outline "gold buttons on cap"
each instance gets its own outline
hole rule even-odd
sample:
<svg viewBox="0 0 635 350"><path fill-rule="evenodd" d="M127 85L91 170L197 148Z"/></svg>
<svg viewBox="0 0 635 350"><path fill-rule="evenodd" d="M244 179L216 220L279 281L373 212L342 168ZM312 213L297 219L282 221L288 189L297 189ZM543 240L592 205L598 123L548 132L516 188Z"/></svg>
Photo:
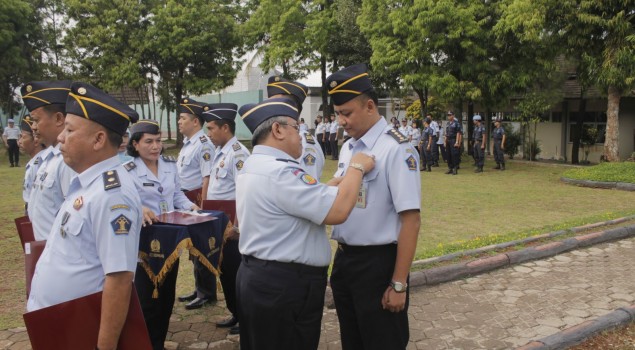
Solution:
<svg viewBox="0 0 635 350"><path fill-rule="evenodd" d="M77 91L80 95L85 95L87 91L84 87L80 87Z"/></svg>

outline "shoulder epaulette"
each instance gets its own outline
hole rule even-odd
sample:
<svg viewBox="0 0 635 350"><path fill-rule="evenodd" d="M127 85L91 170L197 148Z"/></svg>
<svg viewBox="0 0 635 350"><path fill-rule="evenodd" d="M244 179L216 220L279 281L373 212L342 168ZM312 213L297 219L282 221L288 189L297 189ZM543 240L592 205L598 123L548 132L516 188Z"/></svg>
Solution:
<svg viewBox="0 0 635 350"><path fill-rule="evenodd" d="M310 144L315 144L315 140L313 136L313 135L309 134L311 133L307 133L305 134L306 142Z"/></svg>
<svg viewBox="0 0 635 350"><path fill-rule="evenodd" d="M408 142L408 138L402 134L402 133L397 130L391 127L387 133L389 135L393 138L399 143L403 143Z"/></svg>
<svg viewBox="0 0 635 350"><path fill-rule="evenodd" d="M104 190L109 190L115 188L122 186L121 185L117 172L114 170L110 170L103 173L102 172L102 176L104 184Z"/></svg>
<svg viewBox="0 0 635 350"><path fill-rule="evenodd" d="M36 158L34 162L34 165L38 165L40 161L40 158Z"/></svg>
<svg viewBox="0 0 635 350"><path fill-rule="evenodd" d="M135 165L134 161L131 161L126 163L122 166L128 171L130 171L136 168L136 163Z"/></svg>
<svg viewBox="0 0 635 350"><path fill-rule="evenodd" d="M277 158L276 160L278 161L290 163L298 164L300 163L296 161L291 159Z"/></svg>
<svg viewBox="0 0 635 350"><path fill-rule="evenodd" d="M175 162L177 161L175 157L166 155L162 155L163 160L167 162Z"/></svg>
<svg viewBox="0 0 635 350"><path fill-rule="evenodd" d="M235 151L237 151L241 150L241 145L237 142L232 145L232 149Z"/></svg>
<svg viewBox="0 0 635 350"><path fill-rule="evenodd" d="M201 136L199 139L201 143L206 143L207 141L207 137L205 136Z"/></svg>

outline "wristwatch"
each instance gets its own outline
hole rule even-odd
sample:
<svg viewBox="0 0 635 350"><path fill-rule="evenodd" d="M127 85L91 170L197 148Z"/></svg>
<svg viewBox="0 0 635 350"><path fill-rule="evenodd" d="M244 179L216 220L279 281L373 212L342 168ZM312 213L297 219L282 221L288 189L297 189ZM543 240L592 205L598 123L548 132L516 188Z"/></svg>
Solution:
<svg viewBox="0 0 635 350"><path fill-rule="evenodd" d="M350 163L349 166L350 167L358 170L362 172L363 175L365 175L365 170L362 164L358 163Z"/></svg>
<svg viewBox="0 0 635 350"><path fill-rule="evenodd" d="M391 281L390 285L394 291L398 293L405 293L408 287L407 282L406 284L400 283L402 282Z"/></svg>

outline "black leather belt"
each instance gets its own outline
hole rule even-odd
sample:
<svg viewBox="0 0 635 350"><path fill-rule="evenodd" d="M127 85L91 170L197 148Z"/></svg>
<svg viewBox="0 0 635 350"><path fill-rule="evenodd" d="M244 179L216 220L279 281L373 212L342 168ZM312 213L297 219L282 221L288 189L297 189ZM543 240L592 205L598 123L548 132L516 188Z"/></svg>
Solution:
<svg viewBox="0 0 635 350"><path fill-rule="evenodd" d="M259 259L255 257L247 255L243 255L243 262L249 265L265 266L269 266L292 272L296 272L304 274L322 275L326 274L328 270L328 266L322 267L312 266L298 263L286 262L282 262L271 260L265 260Z"/></svg>

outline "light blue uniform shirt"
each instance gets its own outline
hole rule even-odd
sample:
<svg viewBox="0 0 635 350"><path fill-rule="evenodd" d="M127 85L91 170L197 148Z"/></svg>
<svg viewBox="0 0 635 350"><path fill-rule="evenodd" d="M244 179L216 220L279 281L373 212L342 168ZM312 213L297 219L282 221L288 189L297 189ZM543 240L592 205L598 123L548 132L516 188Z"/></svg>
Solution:
<svg viewBox="0 0 635 350"><path fill-rule="evenodd" d="M56 147L50 146L42 155L42 163L37 173L30 195L28 202L32 204L28 208L28 214L33 226L34 235L36 240L46 240L50 231L56 216L67 195L71 179L76 173L65 164L59 149L60 143Z"/></svg>
<svg viewBox="0 0 635 350"><path fill-rule="evenodd" d="M208 176L211 171L212 161L214 157L214 150L211 142L201 129L190 138L185 138L183 146L179 153L177 162L178 174L180 180L181 188L188 190L194 190L202 187L203 177Z"/></svg>
<svg viewBox="0 0 635 350"><path fill-rule="evenodd" d="M129 271L134 273L136 269L141 219L141 203L132 179L115 156L94 165L85 171L73 177L67 197L50 228L50 235L42 255L37 264L31 287L31 291L26 310L31 311L57 304L91 294L103 290L105 275L116 272Z"/></svg>
<svg viewBox="0 0 635 350"><path fill-rule="evenodd" d="M381 117L378 122L373 126L358 140L351 138L343 145L337 170L334 176L343 176L347 171L351 157L358 152L374 155L376 163L374 169L364 176L360 193L365 190L365 209L359 198L348 219L342 224L334 226L332 238L341 243L359 246L392 244L397 242L401 227L401 223L398 212L414 209L421 210L421 188L418 161L419 157L417 151L406 141L400 144L391 134L392 127Z"/></svg>
<svg viewBox="0 0 635 350"><path fill-rule="evenodd" d="M248 149L238 141L234 135L222 148L217 148L215 154L207 192L206 199L211 200L235 200L236 196L236 180L238 175L243 171L245 162L250 155Z"/></svg>
<svg viewBox="0 0 635 350"><path fill-rule="evenodd" d="M150 209L157 215L177 209L189 209L194 205L181 190L175 161L166 161L163 155L158 158L158 171L156 176L147 167L140 157L136 157L133 162L123 164L134 180L134 184L141 198L142 205Z"/></svg>
<svg viewBox="0 0 635 350"><path fill-rule="evenodd" d="M325 163L325 158L318 142L309 132L300 132L302 141L303 153L300 158L296 160L301 165L304 170L319 181L322 175L322 171Z"/></svg>
<svg viewBox="0 0 635 350"><path fill-rule="evenodd" d="M240 252L245 255L250 255L260 259L284 262L291 262L320 267L328 266L331 259L331 250L323 222L334 202L339 188L322 184L305 172L296 161L283 151L259 144L245 163L244 172L238 176L236 190L237 212L241 235L239 243Z"/></svg>
<svg viewBox="0 0 635 350"><path fill-rule="evenodd" d="M28 162L25 167L25 174L23 186L23 200L28 203L30 195L31 190L33 186L38 170L42 163L42 155L46 150L41 150L33 157Z"/></svg>

